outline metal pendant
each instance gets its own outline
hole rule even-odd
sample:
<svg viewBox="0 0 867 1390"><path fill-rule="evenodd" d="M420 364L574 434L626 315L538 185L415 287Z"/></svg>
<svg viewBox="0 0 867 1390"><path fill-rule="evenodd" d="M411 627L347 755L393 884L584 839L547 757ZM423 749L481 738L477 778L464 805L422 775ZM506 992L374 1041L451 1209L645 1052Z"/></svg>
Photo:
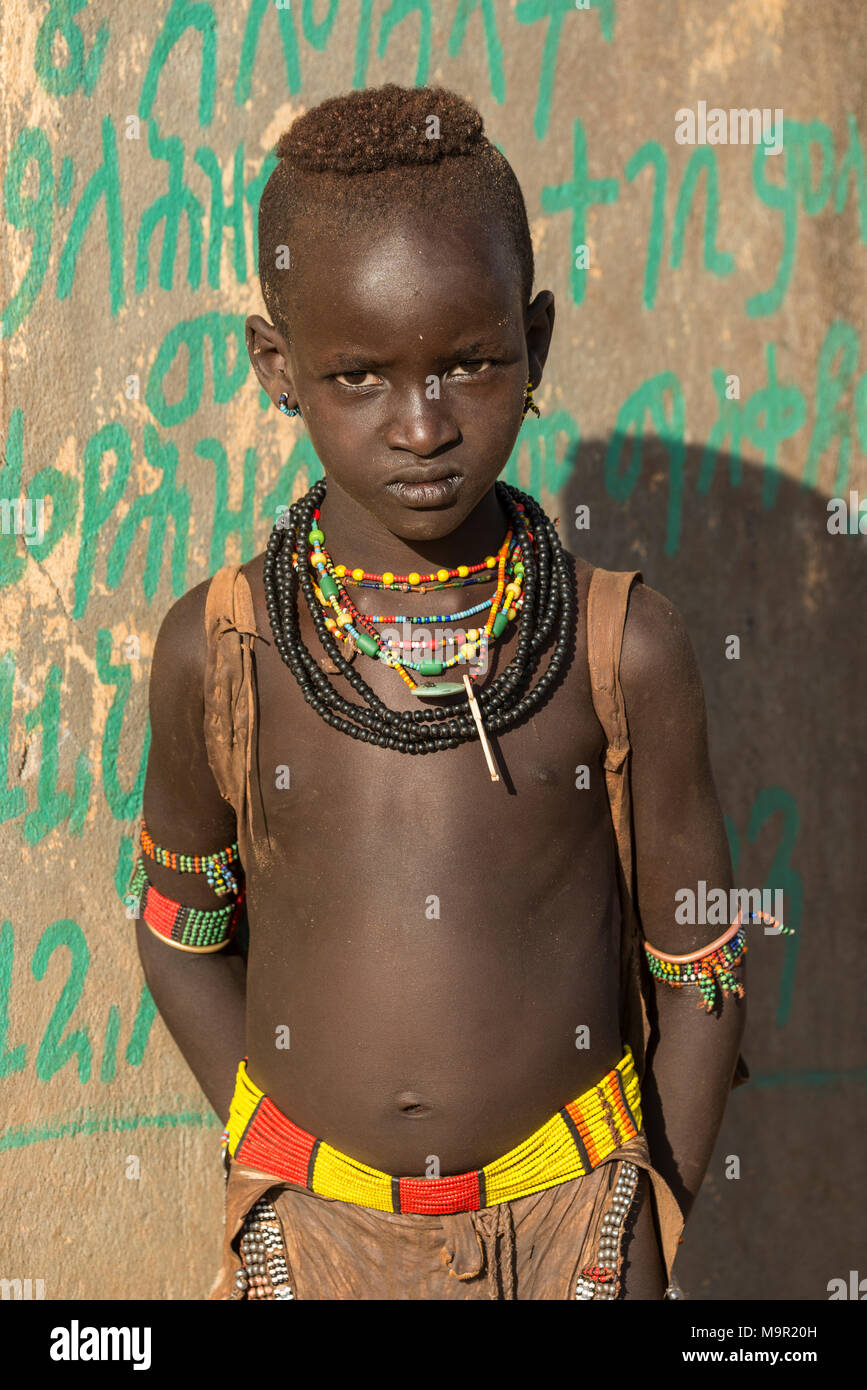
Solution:
<svg viewBox="0 0 867 1390"><path fill-rule="evenodd" d="M338 668L326 653L322 657L318 658L318 664L323 673L328 674L339 674ZM350 636L344 644L342 654L345 660L351 664L357 655L358 649Z"/></svg>

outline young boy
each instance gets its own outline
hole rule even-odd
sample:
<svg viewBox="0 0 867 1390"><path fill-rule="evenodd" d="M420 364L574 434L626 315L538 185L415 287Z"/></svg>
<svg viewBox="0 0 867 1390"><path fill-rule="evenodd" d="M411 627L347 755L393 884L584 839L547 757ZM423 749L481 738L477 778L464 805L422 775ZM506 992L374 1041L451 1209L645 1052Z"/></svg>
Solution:
<svg viewBox="0 0 867 1390"><path fill-rule="evenodd" d="M555 316L551 292L533 293L533 256L523 197L508 162L485 138L477 111L450 92L389 86L323 102L286 131L259 211L260 277L272 324L257 314L246 321L252 366L274 404L306 426L326 477L277 520L266 554L194 588L168 611L156 642L150 691L152 743L144 795L138 945L147 981L161 1014L216 1112L228 1119L223 1148L228 1177L224 1259L211 1298L404 1299L660 1299L672 1295L673 1256L718 1133L742 1035L742 929L676 925L675 892L702 879L729 892L732 868L709 763L700 675L678 612L634 573L601 572L565 549L536 501L497 482L543 373ZM246 908L248 955L233 933Z"/></svg>

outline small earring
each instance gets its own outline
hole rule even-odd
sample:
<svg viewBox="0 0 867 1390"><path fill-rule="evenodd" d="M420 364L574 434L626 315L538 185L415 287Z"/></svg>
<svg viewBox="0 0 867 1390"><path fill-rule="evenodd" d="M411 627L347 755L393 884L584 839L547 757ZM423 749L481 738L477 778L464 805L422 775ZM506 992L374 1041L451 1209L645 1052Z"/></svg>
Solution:
<svg viewBox="0 0 867 1390"><path fill-rule="evenodd" d="M286 415L290 417L301 416L302 412L300 406L289 408L287 404L288 400L288 393L285 392L280 395L278 402L278 408Z"/></svg>
<svg viewBox="0 0 867 1390"><path fill-rule="evenodd" d="M531 378L528 377L522 413L522 419L526 418L527 414L531 411L538 417L540 417L540 411L533 398L533 389Z"/></svg>

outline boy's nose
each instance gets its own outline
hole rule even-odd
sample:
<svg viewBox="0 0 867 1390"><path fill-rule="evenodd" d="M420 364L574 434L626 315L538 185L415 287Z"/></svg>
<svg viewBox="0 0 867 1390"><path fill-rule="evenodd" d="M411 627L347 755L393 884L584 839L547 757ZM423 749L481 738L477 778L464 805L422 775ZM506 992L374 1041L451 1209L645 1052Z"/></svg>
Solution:
<svg viewBox="0 0 867 1390"><path fill-rule="evenodd" d="M460 431L446 403L440 398L429 399L424 386L419 389L394 394L390 403L392 408L386 431L386 441L391 449L405 451L421 457L428 457L460 439Z"/></svg>

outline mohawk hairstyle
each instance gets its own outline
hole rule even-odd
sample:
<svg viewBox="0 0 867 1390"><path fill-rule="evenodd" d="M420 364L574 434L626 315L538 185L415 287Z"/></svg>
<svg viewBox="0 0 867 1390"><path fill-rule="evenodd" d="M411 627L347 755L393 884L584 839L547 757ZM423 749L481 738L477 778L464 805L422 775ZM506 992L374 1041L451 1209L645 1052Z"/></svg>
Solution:
<svg viewBox="0 0 867 1390"><path fill-rule="evenodd" d="M277 248L294 242L313 227L315 235L357 236L360 220L378 217L394 223L404 207L452 220L459 215L485 224L500 221L511 243L525 305L532 294L534 267L532 245L523 194L510 164L485 136L481 114L458 94L436 87L404 88L391 83L326 100L298 118L282 134L273 151L280 161L266 184L259 205L259 272L263 296L273 322L289 340L288 289L285 273L277 270Z"/></svg>

